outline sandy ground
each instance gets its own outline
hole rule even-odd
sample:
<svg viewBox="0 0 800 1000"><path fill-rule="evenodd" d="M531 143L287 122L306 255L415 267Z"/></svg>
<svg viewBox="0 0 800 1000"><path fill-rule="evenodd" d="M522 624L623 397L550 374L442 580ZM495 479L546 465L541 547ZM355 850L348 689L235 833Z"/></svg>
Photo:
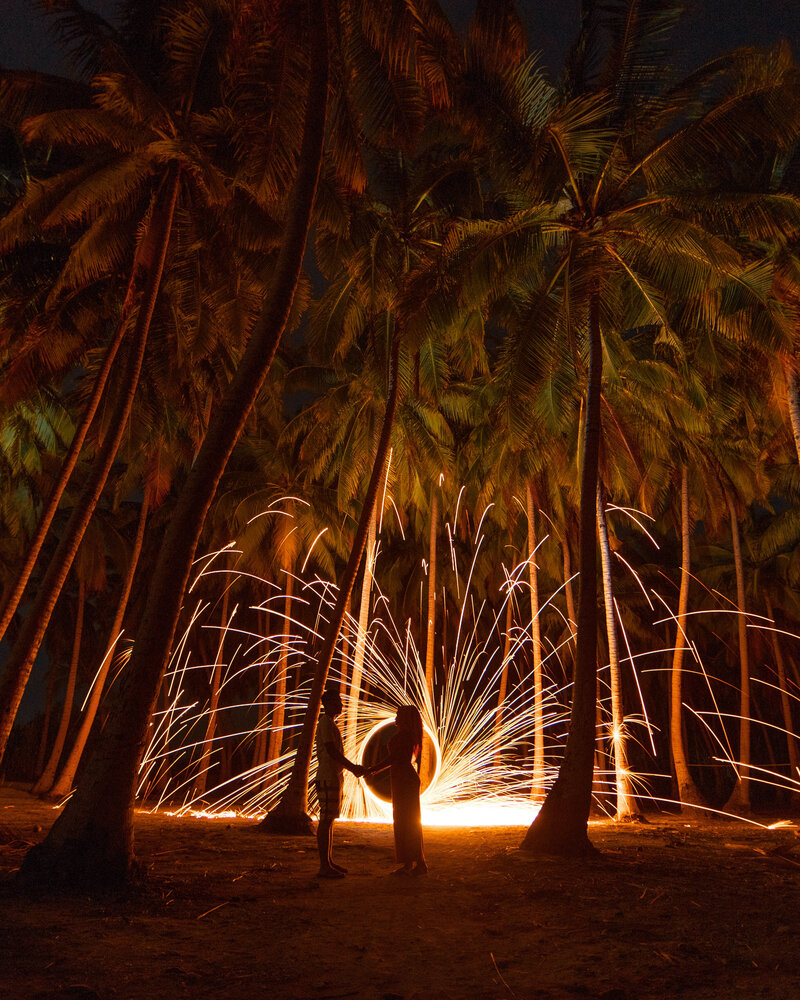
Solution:
<svg viewBox="0 0 800 1000"><path fill-rule="evenodd" d="M468 829L425 829L430 875L416 879L392 876L391 828L378 825L336 824L337 860L351 871L342 882L318 881L314 840L265 836L252 822L182 819L137 813L137 852L150 872L144 889L102 897L24 898L14 889L13 874L29 844L42 837L54 811L21 791L0 788L0 997L16 1000L70 998L283 998L323 1000L510 1000L596 1000L800 998L800 842L797 827L769 830L740 823L697 825L673 818L635 827L594 824L590 834L603 855L590 863L531 858L518 850L522 828Z"/></svg>

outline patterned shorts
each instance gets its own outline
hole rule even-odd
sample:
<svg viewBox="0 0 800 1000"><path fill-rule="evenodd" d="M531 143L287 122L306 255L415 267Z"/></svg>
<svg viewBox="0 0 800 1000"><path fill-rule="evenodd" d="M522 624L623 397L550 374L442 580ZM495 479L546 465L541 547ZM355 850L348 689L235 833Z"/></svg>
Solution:
<svg viewBox="0 0 800 1000"><path fill-rule="evenodd" d="M321 820L333 820L340 816L342 797L342 784L338 781L316 781L315 785L319 806Z"/></svg>

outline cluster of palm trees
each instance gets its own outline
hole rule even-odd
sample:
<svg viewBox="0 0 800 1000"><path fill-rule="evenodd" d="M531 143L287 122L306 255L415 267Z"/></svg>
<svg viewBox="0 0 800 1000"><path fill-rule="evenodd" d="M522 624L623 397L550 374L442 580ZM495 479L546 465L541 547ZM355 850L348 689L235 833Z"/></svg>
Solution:
<svg viewBox="0 0 800 1000"><path fill-rule="evenodd" d="M5 752L21 700L44 643L52 668L69 659L68 693L53 748L44 734L36 789L63 794L81 770L76 792L24 870L64 879L125 877L133 864L131 820L139 767L196 556L238 538L241 566L284 586L302 571L335 580L339 589L313 660L310 704L298 732L292 777L269 826L302 826L318 706L363 564L356 643L368 629L372 559L382 509L383 588L404 614L427 586L419 638L432 691L439 648L448 641L447 570L436 563L444 508L461 512L450 533L454 546L491 503L477 579L489 601L500 601L504 565L529 557L530 608L523 613L530 631L530 684L543 688L543 651L577 630L566 658L572 686L569 736L558 776L525 840L531 850L585 851L595 758L598 660L610 665L611 725L620 818L636 812L629 783L619 624L669 658L671 757L680 802L701 804L686 748L687 656L707 651L721 672L737 662L738 770L730 806L750 808L751 676L756 655L773 664L775 696L761 714L779 711L790 784L798 778L792 715L794 650L782 634L796 629L800 409L796 383L800 210L800 75L787 48L726 53L687 78L675 78L668 43L679 5L636 0L585 4L563 79L554 83L536 61L512 0L479 0L467 35L459 38L435 1L127 0L114 27L73 0L46 0L54 25L76 64L74 81L15 71L0 75L0 110L8 154L0 229L0 470L3 671L0 683L0 755ZM94 677L74 749L63 759L73 690ZM638 559L641 586L617 581L612 555L622 545ZM645 550L622 508L642 510L662 548ZM711 627L689 612L722 601L739 614ZM110 672L115 679L87 760L80 760ZM245 575L235 598L246 609L263 600ZM534 787L539 787L545 748L539 739L533 753ZM134 640L116 677L121 629ZM257 754L268 760L280 747L259 736ZM253 516L278 504L295 518ZM541 614L539 593L564 589ZM76 623L70 656L63 637L67 619ZM599 615L598 579L604 583L605 619ZM756 633L754 615L778 624Z"/></svg>

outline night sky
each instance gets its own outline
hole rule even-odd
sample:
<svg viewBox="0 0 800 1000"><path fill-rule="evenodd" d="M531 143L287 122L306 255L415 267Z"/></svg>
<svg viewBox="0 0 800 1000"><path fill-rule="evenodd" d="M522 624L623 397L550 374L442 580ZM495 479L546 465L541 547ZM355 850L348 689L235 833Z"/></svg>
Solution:
<svg viewBox="0 0 800 1000"><path fill-rule="evenodd" d="M745 44L768 45L782 38L788 39L796 57L800 57L800 0L696 0L679 33L676 48L676 59L686 70L728 49ZM32 0L0 0L0 66L64 72L66 67L49 38L37 6ZM580 0L519 0L518 7L529 27L532 48L542 50L546 63L555 71L578 25ZM474 0L439 0L457 27L466 25L474 5ZM105 0L95 0L91 5L100 12L113 11L117 4Z"/></svg>

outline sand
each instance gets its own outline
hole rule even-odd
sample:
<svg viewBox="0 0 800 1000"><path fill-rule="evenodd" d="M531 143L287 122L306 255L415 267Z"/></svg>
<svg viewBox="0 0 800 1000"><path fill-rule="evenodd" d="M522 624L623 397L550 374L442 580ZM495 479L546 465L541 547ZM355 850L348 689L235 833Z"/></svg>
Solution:
<svg viewBox="0 0 800 1000"><path fill-rule="evenodd" d="M269 837L248 820L203 820L137 812L136 849L149 874L143 888L103 895L24 897L14 887L13 875L29 845L42 837L55 811L17 788L0 788L0 998L123 998L283 998L325 1000L484 1000L596 1000L800 998L800 840L797 825L771 830L739 822L700 824L671 816L640 826L591 825L591 838L603 854L591 861L533 858L517 850L524 828L427 828L424 836L431 873L421 878L394 876L390 826L338 822L335 837L337 861L349 868L349 877L337 882L318 880L314 839Z"/></svg>

